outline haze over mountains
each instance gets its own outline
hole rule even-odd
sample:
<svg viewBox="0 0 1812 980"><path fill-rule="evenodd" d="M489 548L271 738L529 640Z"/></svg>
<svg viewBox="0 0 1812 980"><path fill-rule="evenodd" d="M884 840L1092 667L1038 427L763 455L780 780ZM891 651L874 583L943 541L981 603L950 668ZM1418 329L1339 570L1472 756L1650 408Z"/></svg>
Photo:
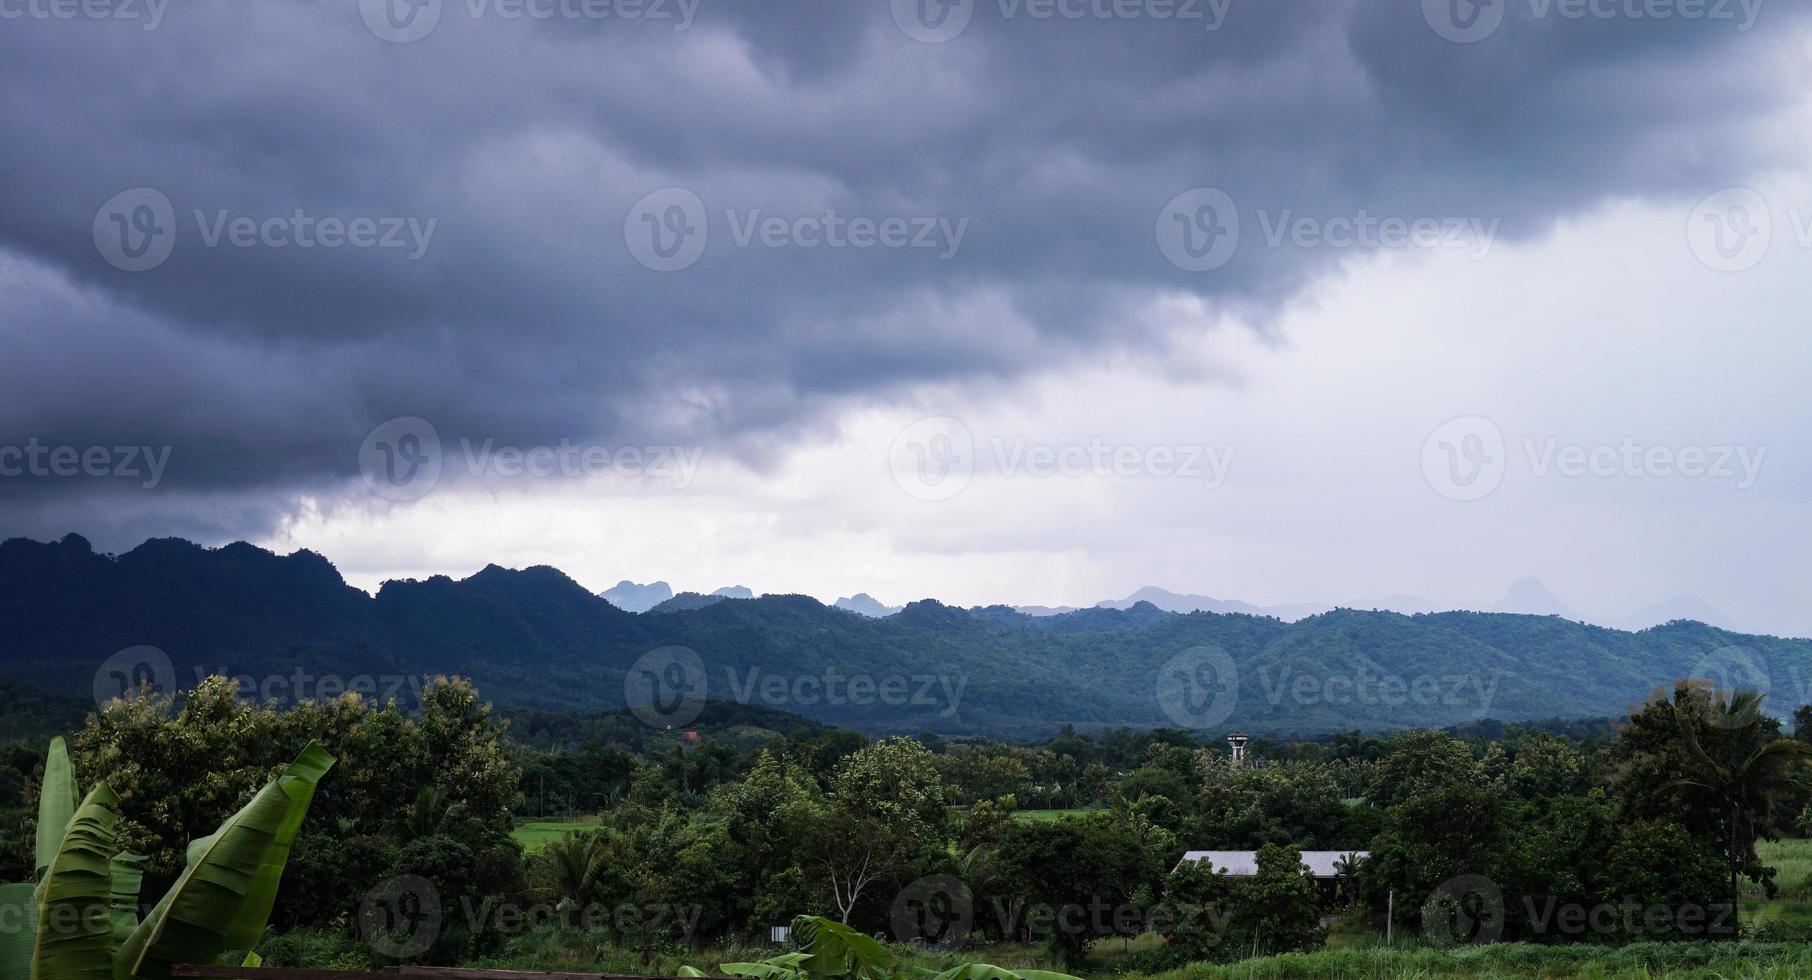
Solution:
<svg viewBox="0 0 1812 980"><path fill-rule="evenodd" d="M1299 732L1613 715L1678 677L1711 676L1770 691L1770 710L1783 715L1802 702L1812 667L1812 642L1734 634L1701 623L1677 622L1638 633L1525 614L1450 612L1409 616L1387 611L1334 610L1291 622L1241 613L1169 612L1150 602L1035 617L1005 606L964 609L922 599L883 619L859 615L801 596L729 597L682 593L641 614L626 613L548 566L514 570L491 565L469 577L386 582L373 596L348 585L325 557L303 550L283 557L241 542L214 550L176 539L156 539L118 556L97 553L74 534L52 544L16 539L0 544L0 665L16 686L67 696L95 696L120 676L138 676L175 690L211 673L283 682L260 696L333 696L358 677L392 678L404 693L425 674L464 674L502 707L609 709L628 705L627 681L687 682L683 694L762 705L869 731L1036 734L1068 723Z"/></svg>
<svg viewBox="0 0 1812 980"><path fill-rule="evenodd" d="M1091 608L1127 610L1142 602L1167 612L1182 614L1197 612L1267 616L1293 622L1340 608L1389 611L1409 615L1466 609L1442 605L1416 595L1396 594L1337 605L1312 603L1263 605L1202 595L1182 594L1148 585L1122 599L1101 601ZM1551 615L1620 629L1639 630L1677 620L1693 620L1724 629L1735 629L1728 617L1697 596L1681 594L1624 615L1604 618L1582 616L1533 577L1526 577L1513 583L1501 599L1477 611L1547 616ZM665 581L641 585L625 580L601 596L627 612L647 612L675 597ZM871 617L884 617L899 613L906 607L886 604L865 592L832 602L833 607ZM1022 605L1011 608L1030 616L1052 616L1072 613L1086 607ZM753 592L743 586L716 590L711 597L753 598ZM702 596L683 601L688 608L699 607Z"/></svg>

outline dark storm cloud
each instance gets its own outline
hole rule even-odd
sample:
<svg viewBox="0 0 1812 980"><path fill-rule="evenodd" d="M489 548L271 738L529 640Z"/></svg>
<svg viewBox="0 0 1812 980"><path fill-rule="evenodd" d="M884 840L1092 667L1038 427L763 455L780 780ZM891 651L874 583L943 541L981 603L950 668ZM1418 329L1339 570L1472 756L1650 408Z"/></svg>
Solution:
<svg viewBox="0 0 1812 980"><path fill-rule="evenodd" d="M287 494L343 488L366 432L392 416L426 416L443 434L527 445L572 438L611 443L695 441L752 454L779 444L847 398L882 397L914 382L1014 377L1115 348L1165 346L1141 305L1165 288L1263 312L1339 258L1324 251L1262 248L1256 212L1497 218L1516 237L1606 198L1704 188L1758 166L1748 131L1792 96L1773 74L1803 16L1783 4L1765 8L1751 30L1717 20L1572 19L1514 0L1496 34L1474 45L1444 41L1417 2L1201 0L1203 19L1038 16L1012 0L980 0L961 34L939 44L909 38L886 3L703 0L685 31L670 20L471 17L471 0L447 0L435 31L414 43L387 43L365 27L355 0L195 0L165 9L160 24L23 15L0 21L0 284L0 444L170 445L169 477L150 493L104 481L0 480L14 530L48 533L90 494L235 533L270 520ZM739 248L736 221L825 213L947 223L931 249ZM1241 251L1214 272L1187 273L1166 262L1152 231L1166 201L1197 185L1231 193L1246 225ZM673 185L694 191L706 206L711 242L693 266L666 274L643 267L624 242L625 217L645 194ZM149 272L120 272L97 251L93 227L102 202L135 187L157 188L172 203L178 236L170 258ZM211 221L301 215L306 221L365 219L396 232L398 247L236 247ZM1068 9L1155 10L1153 5L1071 4Z"/></svg>

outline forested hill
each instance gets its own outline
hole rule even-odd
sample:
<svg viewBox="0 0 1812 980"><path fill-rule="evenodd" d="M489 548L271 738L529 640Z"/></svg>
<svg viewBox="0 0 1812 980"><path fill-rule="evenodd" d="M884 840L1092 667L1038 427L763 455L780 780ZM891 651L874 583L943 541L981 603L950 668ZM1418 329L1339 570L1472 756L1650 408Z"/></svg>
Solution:
<svg viewBox="0 0 1812 980"><path fill-rule="evenodd" d="M18 539L0 544L0 661L14 685L60 697L92 698L98 669L120 650L145 645L167 653L177 687L212 672L280 681L264 693L317 695L362 677L396 690L404 679L441 673L470 675L501 706L548 709L621 707L625 702L625 674L639 663L665 679L704 678L709 698L780 709L864 731L1038 733L1067 723L1303 732L1617 714L1676 677L1709 675L1771 690L1770 711L1783 716L1803 701L1812 669L1812 642L1740 635L1687 621L1631 634L1550 617L1455 612L1419 616L1343 609L1290 624L1253 615L1167 614L1147 604L1035 618L999 606L968 610L923 600L883 620L855 615L800 596L772 596L632 614L615 608L554 568L485 569L467 579L387 582L374 597L347 585L327 560L308 551L282 557L243 543L210 550L176 539L154 540L118 557L98 554L77 536L51 544Z"/></svg>

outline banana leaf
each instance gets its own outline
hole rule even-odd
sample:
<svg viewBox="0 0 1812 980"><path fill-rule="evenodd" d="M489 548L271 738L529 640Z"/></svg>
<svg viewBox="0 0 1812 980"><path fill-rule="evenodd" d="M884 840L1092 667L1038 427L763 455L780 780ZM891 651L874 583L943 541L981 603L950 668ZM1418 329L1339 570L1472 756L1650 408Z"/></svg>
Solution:
<svg viewBox="0 0 1812 980"><path fill-rule="evenodd" d="M318 783L336 760L317 743L311 743L283 775L266 785L242 810L227 819L213 835L195 841L188 850L186 867L176 883L115 952L119 975L151 980L168 976L173 963L211 964L227 951L249 951L256 946L268 919L288 856Z"/></svg>
<svg viewBox="0 0 1812 980"><path fill-rule="evenodd" d="M57 853L66 829L74 816L81 797L64 739L59 736L52 739L46 761L40 794L36 842L36 876L41 881Z"/></svg>
<svg viewBox="0 0 1812 980"><path fill-rule="evenodd" d="M30 972L31 980L113 980L112 868L119 799L107 785L98 785L75 811L57 852L37 889L37 934Z"/></svg>
<svg viewBox="0 0 1812 980"><path fill-rule="evenodd" d="M37 901L34 885L29 884L0 884L0 980L28 980L31 972L31 963L36 943Z"/></svg>
<svg viewBox="0 0 1812 980"><path fill-rule="evenodd" d="M726 976L738 976L743 980L785 980L791 976L799 976L799 971L793 967L780 966L771 961L764 964L718 964L718 969Z"/></svg>
<svg viewBox="0 0 1812 980"><path fill-rule="evenodd" d="M127 853L121 853L114 856L111 863L111 914L116 944L124 942L137 927L139 906L143 875L141 864L145 860L144 856Z"/></svg>
<svg viewBox="0 0 1812 980"><path fill-rule="evenodd" d="M811 957L804 965L808 974L819 978L849 975L861 980L888 980L895 964L895 958L875 939L845 924L819 916L800 916L793 921L793 935Z"/></svg>

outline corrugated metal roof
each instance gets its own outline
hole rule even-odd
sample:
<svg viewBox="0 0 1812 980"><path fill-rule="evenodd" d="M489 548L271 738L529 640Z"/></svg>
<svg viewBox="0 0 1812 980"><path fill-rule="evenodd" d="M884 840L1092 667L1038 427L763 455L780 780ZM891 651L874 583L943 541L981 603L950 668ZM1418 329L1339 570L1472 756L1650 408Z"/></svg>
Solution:
<svg viewBox="0 0 1812 980"><path fill-rule="evenodd" d="M1253 851L1187 851L1182 860L1185 864L1207 860L1215 870L1233 876L1254 876L1257 872L1257 853ZM1369 857L1369 851L1299 851L1301 862L1309 867L1313 875L1318 878L1332 878L1336 876L1335 866L1341 859L1350 856L1355 862Z"/></svg>

